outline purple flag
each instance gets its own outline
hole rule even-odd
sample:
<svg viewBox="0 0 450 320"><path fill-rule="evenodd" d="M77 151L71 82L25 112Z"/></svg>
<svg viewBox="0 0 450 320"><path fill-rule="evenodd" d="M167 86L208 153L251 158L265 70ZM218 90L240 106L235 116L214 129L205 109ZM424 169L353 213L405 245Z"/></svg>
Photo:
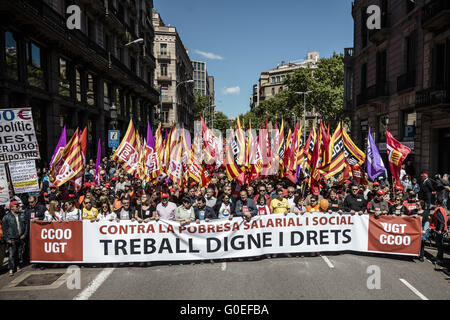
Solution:
<svg viewBox="0 0 450 320"><path fill-rule="evenodd" d="M51 168L53 163L56 158L58 158L64 149L67 143L66 131L66 127L64 126L63 130L60 137L57 145L55 149L52 157L50 163L49 168Z"/></svg>
<svg viewBox="0 0 450 320"><path fill-rule="evenodd" d="M97 154L96 165L96 171L95 180L96 184L100 185L100 171L101 153L101 141L99 137L98 144Z"/></svg>
<svg viewBox="0 0 450 320"><path fill-rule="evenodd" d="M151 147L153 150L155 146L155 143L154 136L153 136L151 128L149 123L148 122L147 131L147 135L146 140L147 146Z"/></svg>
<svg viewBox="0 0 450 320"><path fill-rule="evenodd" d="M366 162L367 170L368 175L371 181L373 181L381 174L387 172L383 162L376 145L372 137L371 132L369 127L368 139L367 152Z"/></svg>

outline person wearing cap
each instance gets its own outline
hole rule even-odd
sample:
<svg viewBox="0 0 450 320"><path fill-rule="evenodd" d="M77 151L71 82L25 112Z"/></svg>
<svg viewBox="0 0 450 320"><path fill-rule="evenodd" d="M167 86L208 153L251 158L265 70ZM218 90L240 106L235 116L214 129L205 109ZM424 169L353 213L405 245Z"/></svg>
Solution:
<svg viewBox="0 0 450 320"><path fill-rule="evenodd" d="M305 204L306 206L310 205L310 200L313 196L317 198L318 204L323 198L323 197L320 193L320 191L318 187L316 186L312 186L311 189L311 193L307 195L307 196L305 199Z"/></svg>
<svg viewBox="0 0 450 320"><path fill-rule="evenodd" d="M356 212L357 214L362 215L366 210L366 202L363 196L363 195L358 194L359 189L358 185L354 184L352 184L350 189L351 193L345 197L344 202L344 211L346 212L350 212L353 216Z"/></svg>
<svg viewBox="0 0 450 320"><path fill-rule="evenodd" d="M157 216L157 221L158 219L171 220L175 220L175 216L177 207L175 203L169 201L169 195L166 193L162 193L161 196L161 203L158 204L156 208Z"/></svg>
<svg viewBox="0 0 450 320"><path fill-rule="evenodd" d="M387 215L389 211L389 207L388 203L384 200L384 196L385 194L383 190L378 190L374 198L370 201L368 209L369 214L373 214L376 218L378 218L382 215Z"/></svg>
<svg viewBox="0 0 450 320"><path fill-rule="evenodd" d="M57 185L52 184L51 186L50 184L50 189L49 200L52 201L59 201L61 200L61 196L60 192L56 186Z"/></svg>
<svg viewBox="0 0 450 320"><path fill-rule="evenodd" d="M9 204L9 212L3 217L2 224L2 228L4 239L8 248L9 256L8 263L9 275L12 276L17 269L18 272L23 261L23 256L26 237L27 239L27 226L24 214L20 212L19 202L15 201L11 201Z"/></svg>

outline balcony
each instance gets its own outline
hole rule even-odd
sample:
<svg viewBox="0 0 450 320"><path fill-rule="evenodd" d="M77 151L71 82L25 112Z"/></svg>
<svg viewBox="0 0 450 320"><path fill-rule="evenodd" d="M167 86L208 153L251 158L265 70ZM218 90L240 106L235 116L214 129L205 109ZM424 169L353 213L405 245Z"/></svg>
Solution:
<svg viewBox="0 0 450 320"><path fill-rule="evenodd" d="M371 100L379 98L388 96L389 94L389 82L380 82L366 89L366 100Z"/></svg>
<svg viewBox="0 0 450 320"><path fill-rule="evenodd" d="M160 60L170 60L171 58L171 54L168 52L159 52L157 55L157 59Z"/></svg>
<svg viewBox="0 0 450 320"><path fill-rule="evenodd" d="M416 93L416 108L435 107L442 107L442 105L450 105L450 99L449 90L442 88L437 87L433 88L426 89Z"/></svg>
<svg viewBox="0 0 450 320"><path fill-rule="evenodd" d="M434 0L424 6L422 12L422 27L427 30L433 32L438 33L443 30L448 29L450 25L450 0Z"/></svg>
<svg viewBox="0 0 450 320"><path fill-rule="evenodd" d="M172 74L170 73L164 74L166 75L160 75L162 74L158 73L157 78L158 81L172 81Z"/></svg>
<svg viewBox="0 0 450 320"><path fill-rule="evenodd" d="M174 100L172 96L161 96L161 103L166 104L172 104Z"/></svg>
<svg viewBox="0 0 450 320"><path fill-rule="evenodd" d="M386 13L382 13L381 24L381 29L379 29L369 30L369 40L373 43L377 45L381 44L383 42L388 39L390 32L390 21L389 17Z"/></svg>
<svg viewBox="0 0 450 320"><path fill-rule="evenodd" d="M119 17L119 15L117 9L109 2L108 6L105 10L105 22L120 34L120 35L125 36L125 29L123 24Z"/></svg>
<svg viewBox="0 0 450 320"><path fill-rule="evenodd" d="M149 52L143 52L142 59L144 64L145 64L152 67L152 69L154 69L156 65L156 63L155 58L151 55L147 53Z"/></svg>
<svg viewBox="0 0 450 320"><path fill-rule="evenodd" d="M354 55L354 48L344 48L344 63L347 64L351 63L353 59Z"/></svg>
<svg viewBox="0 0 450 320"><path fill-rule="evenodd" d="M416 75L415 71L405 73L397 78L397 92L400 92L405 90L412 89L415 87L416 83Z"/></svg>

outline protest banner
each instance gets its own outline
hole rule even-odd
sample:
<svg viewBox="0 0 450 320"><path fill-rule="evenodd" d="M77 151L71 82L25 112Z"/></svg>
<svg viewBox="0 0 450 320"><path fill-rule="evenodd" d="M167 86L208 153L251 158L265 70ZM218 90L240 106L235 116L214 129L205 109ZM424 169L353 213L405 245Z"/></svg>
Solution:
<svg viewBox="0 0 450 320"><path fill-rule="evenodd" d="M8 166L10 171L11 181L15 193L17 194L33 192L39 192L38 176L36 170L35 160L25 160L27 161L13 162L9 163Z"/></svg>
<svg viewBox="0 0 450 320"><path fill-rule="evenodd" d="M0 164L0 205L9 205L9 201L10 201L9 197L8 180L6 171L5 164Z"/></svg>
<svg viewBox="0 0 450 320"><path fill-rule="evenodd" d="M377 221L368 215L307 213L299 216L292 214L280 215L257 216L248 221L236 216L233 220L224 219L181 226L179 222L161 220L142 223L128 221L114 222L107 221L94 223L89 221L62 223L31 224L31 260L35 263L55 262L62 263L107 263L198 260L237 258L259 256L267 254L343 251L374 252L416 256L419 254L421 237L420 226L420 219L387 217Z"/></svg>
<svg viewBox="0 0 450 320"><path fill-rule="evenodd" d="M36 159L40 159L39 150L33 122L31 108L10 109L0 109L0 163L5 163L9 162Z"/></svg>

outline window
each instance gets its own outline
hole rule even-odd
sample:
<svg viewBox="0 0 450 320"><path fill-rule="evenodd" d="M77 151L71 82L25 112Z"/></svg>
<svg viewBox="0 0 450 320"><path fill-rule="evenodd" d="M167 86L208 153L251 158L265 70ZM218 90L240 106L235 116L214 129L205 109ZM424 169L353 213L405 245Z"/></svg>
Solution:
<svg viewBox="0 0 450 320"><path fill-rule="evenodd" d="M136 73L136 61L134 57L130 56L130 70L134 73Z"/></svg>
<svg viewBox="0 0 450 320"><path fill-rule="evenodd" d="M9 78L16 80L18 80L18 64L17 47L17 43L15 39L14 34L11 32L6 32L5 34L5 38L6 42L5 45L6 67L6 72Z"/></svg>
<svg viewBox="0 0 450 320"><path fill-rule="evenodd" d="M387 57L386 50L384 50L380 52L377 52L376 76L377 80L377 84L382 84L386 82L387 78Z"/></svg>
<svg viewBox="0 0 450 320"><path fill-rule="evenodd" d="M75 70L76 78L76 100L79 102L81 102L82 97L81 92L82 94L81 81L81 74L79 70L77 69Z"/></svg>
<svg viewBox="0 0 450 320"><path fill-rule="evenodd" d="M275 84L275 77L272 77L271 79L273 84L274 82Z"/></svg>
<svg viewBox="0 0 450 320"><path fill-rule="evenodd" d="M109 88L110 88L109 84L106 82L104 82L104 110L109 110L110 106L110 92Z"/></svg>
<svg viewBox="0 0 450 320"><path fill-rule="evenodd" d="M163 55L167 55L167 44L161 43L160 46L160 54Z"/></svg>
<svg viewBox="0 0 450 320"><path fill-rule="evenodd" d="M70 84L68 66L67 60L64 59L60 57L59 60L59 73L58 92L59 94L66 97L70 97Z"/></svg>
<svg viewBox="0 0 450 320"><path fill-rule="evenodd" d="M406 73L410 73L415 71L416 65L415 67L416 61L416 54L417 32L414 30L405 40L405 55L404 60L405 58Z"/></svg>
<svg viewBox="0 0 450 320"><path fill-rule="evenodd" d="M168 106L163 106L162 109L162 122L164 123L168 123L169 121L169 112L170 110Z"/></svg>
<svg viewBox="0 0 450 320"><path fill-rule="evenodd" d="M403 140L406 141L414 141L416 123L417 117L416 113L412 110L408 111L404 111L403 114Z"/></svg>
<svg viewBox="0 0 450 320"><path fill-rule="evenodd" d="M160 65L161 71L161 76L167 76L167 64L162 64Z"/></svg>
<svg viewBox="0 0 450 320"><path fill-rule="evenodd" d="M361 11L361 34L362 48L363 48L367 46L368 39L368 35L366 22L368 18L367 12L367 8L365 7L363 7Z"/></svg>
<svg viewBox="0 0 450 320"><path fill-rule="evenodd" d="M271 92L272 90L272 96L276 95L275 94L275 88L272 88Z"/></svg>
<svg viewBox="0 0 450 320"><path fill-rule="evenodd" d="M96 29L95 26L95 22L89 18L87 18L87 25L88 37L93 41L95 41L95 33Z"/></svg>
<svg viewBox="0 0 450 320"><path fill-rule="evenodd" d="M406 4L406 10L407 14L412 11L415 7L415 2L414 2L410 0L405 0Z"/></svg>
<svg viewBox="0 0 450 320"><path fill-rule="evenodd" d="M367 63L364 63L361 67L361 94L367 87Z"/></svg>
<svg viewBox="0 0 450 320"><path fill-rule="evenodd" d="M277 76L276 78L276 82L279 83L280 81L280 76Z"/></svg>
<svg viewBox="0 0 450 320"><path fill-rule="evenodd" d="M129 118L132 118L133 112L133 106L135 102L133 97L130 97L128 107L128 114Z"/></svg>
<svg viewBox="0 0 450 320"><path fill-rule="evenodd" d="M27 73L28 83L32 86L38 87L44 89L46 88L45 83L41 57L41 48L31 41L27 41L26 44Z"/></svg>
<svg viewBox="0 0 450 320"><path fill-rule="evenodd" d="M88 73L87 76L87 88L86 92L87 102L88 105L93 106L95 105L95 91L94 78L92 74Z"/></svg>
<svg viewBox="0 0 450 320"><path fill-rule="evenodd" d="M283 89L282 87L279 87L279 91L277 92L281 93Z"/></svg>
<svg viewBox="0 0 450 320"><path fill-rule="evenodd" d="M385 114L378 117L378 141L381 142L386 142L386 127L388 119L389 119L388 114Z"/></svg>

